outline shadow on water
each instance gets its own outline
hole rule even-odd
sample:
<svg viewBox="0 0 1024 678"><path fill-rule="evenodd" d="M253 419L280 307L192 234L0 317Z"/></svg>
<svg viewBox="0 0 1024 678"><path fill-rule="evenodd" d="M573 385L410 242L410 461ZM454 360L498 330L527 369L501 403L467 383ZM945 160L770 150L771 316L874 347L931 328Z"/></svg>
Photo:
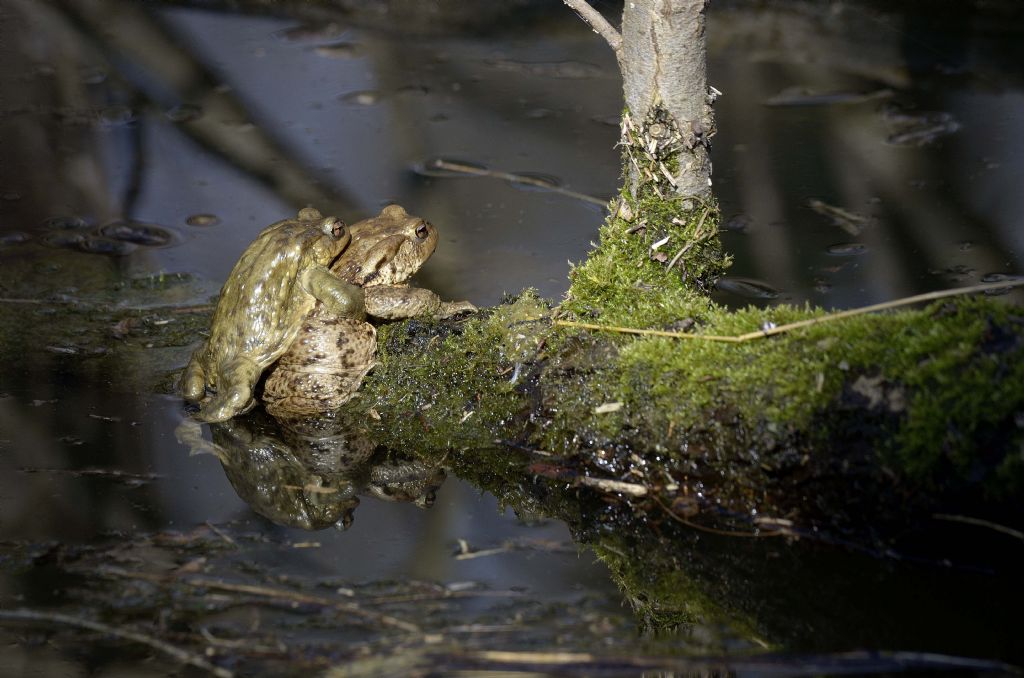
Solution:
<svg viewBox="0 0 1024 678"><path fill-rule="evenodd" d="M1014 570L988 568L986 552L1020 566L1020 543L964 525L944 533L978 559L899 561L798 540L732 538L632 516L617 500L584 491L570 503L557 464L514 449L438 451L431 459L383 449L357 428L283 427L259 412L209 428L191 423L171 389L178 370L208 326L209 302L242 249L262 227L308 203L353 220L395 201L440 226L442 243L418 284L486 306L529 285L554 298L566 290L566 260L582 258L618 182L617 129L621 86L609 50L560 3L392 3L282 4L273 16L241 11L245 3L12 2L0 9L0 452L0 666L5 674L162 674L185 662L213 672L270 675L348 666L337 675L418 675L494 670L581 675L637 675L644 671L804 675L856 671L1004 670L1001 660L1021 662L1013 615L1021 603ZM730 304L804 302L846 307L1021 272L1022 109L1021 19L998 3L962 3L948 13L922 3L723 3L713 9L709 33L712 82L726 94L719 102L714 184L729 224L723 239L738 261L718 293ZM526 468L536 469L534 483L512 483Z"/></svg>

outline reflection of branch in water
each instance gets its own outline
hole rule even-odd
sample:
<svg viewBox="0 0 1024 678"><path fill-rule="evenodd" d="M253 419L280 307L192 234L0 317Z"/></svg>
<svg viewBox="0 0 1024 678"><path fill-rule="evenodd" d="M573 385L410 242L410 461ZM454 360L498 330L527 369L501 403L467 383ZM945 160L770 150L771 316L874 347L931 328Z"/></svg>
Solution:
<svg viewBox="0 0 1024 678"><path fill-rule="evenodd" d="M344 217L356 216L358 202L340 188L320 189L316 176L296 158L296 150L287 147L265 129L253 124L241 102L226 88L219 87L214 75L189 52L181 48L167 29L142 6L105 0L85 4L60 0L55 3L69 23L114 66L127 63L133 68L121 75L138 89L137 96L161 111L182 103L197 106L201 113L197 117L176 122L176 126L209 152L274 190L284 201L296 206L313 204Z"/></svg>
<svg viewBox="0 0 1024 678"><path fill-rule="evenodd" d="M557 186L548 181L522 174L518 174L483 168L476 166L440 159L435 159L426 164L427 169L436 169L469 175L500 179L516 184L525 185L560 194L576 199L598 205L602 207L607 207L609 201L567 189Z"/></svg>
<svg viewBox="0 0 1024 678"><path fill-rule="evenodd" d="M130 219L135 213L135 207L141 194L145 181L147 165L146 158L146 118L140 118L133 124L128 126L129 146L127 153L129 157L127 176L128 180L124 189L124 193L119 210L121 219ZM138 104L133 101L133 107Z"/></svg>
<svg viewBox="0 0 1024 678"><path fill-rule="evenodd" d="M238 546L237 542L227 534L209 521L204 521L204 525L232 547L237 548Z"/></svg>
<svg viewBox="0 0 1024 678"><path fill-rule="evenodd" d="M1024 541L1024 532L990 521L961 515L945 514L935 513L932 517L936 519L982 527L998 532L1019 540Z"/></svg>
<svg viewBox="0 0 1024 678"><path fill-rule="evenodd" d="M35 611L28 609L0 610L0 620L34 622L41 622L71 626L146 645L182 662L205 670L220 678L231 678L235 675L229 670L213 665L200 656L186 651L156 638L126 629L112 626L92 620L56 613Z"/></svg>
<svg viewBox="0 0 1024 678"><path fill-rule="evenodd" d="M466 560L518 551L537 551L553 553L558 552L573 552L576 550L563 542L547 540L535 540L513 539L505 540L500 546L487 549L473 550L469 545L468 540L458 538L459 550L454 556L454 560Z"/></svg>

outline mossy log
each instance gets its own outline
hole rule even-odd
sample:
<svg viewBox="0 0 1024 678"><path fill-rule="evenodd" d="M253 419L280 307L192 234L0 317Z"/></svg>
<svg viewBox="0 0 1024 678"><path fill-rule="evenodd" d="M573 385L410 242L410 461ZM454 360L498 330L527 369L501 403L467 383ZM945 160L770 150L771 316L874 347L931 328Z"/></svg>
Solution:
<svg viewBox="0 0 1024 678"><path fill-rule="evenodd" d="M520 470L519 484L536 475L628 498L638 511L666 511L699 529L748 534L781 533L842 541L869 548L888 548L895 536L936 513L1018 530L1024 519L1024 310L995 297L953 297L918 309L848 317L742 343L715 341L827 315L822 309L787 306L730 310L711 302L709 292L729 262L718 240L719 213L713 202L672 194L669 173L657 169L678 159L683 139L664 110L656 107L640 122L625 118L623 139L627 160L647 182L622 192L601 230L599 246L570 272L570 293L555 309L527 292L516 300L458 322L409 321L380 328L379 362L346 415L367 423L382 444L419 453L481 450L499 444L533 452L536 464ZM565 319L600 325L685 331L685 338L626 335L564 326Z"/></svg>
<svg viewBox="0 0 1024 678"><path fill-rule="evenodd" d="M382 328L378 365L345 413L371 428L375 438L390 447L422 453L457 451L465 456L497 446L531 451L534 464L520 468L517 485L545 475L566 486L588 486L601 493L628 497L643 510L668 510L699 528L746 532L782 531L879 547L917 520L937 513L1021 526L1020 492L1024 478L1024 311L992 298L958 298L915 310L846 319L744 344L615 335L552 325L552 319L583 303L574 297L554 312L527 292L516 301L458 322L406 322ZM633 319L646 310L692 326L695 333L736 334L813 315L821 311L781 307L730 312L703 301L675 299L634 285Z"/></svg>
<svg viewBox="0 0 1024 678"><path fill-rule="evenodd" d="M700 241L694 231L716 224L714 207L707 207L644 232L618 216L606 223L598 249L574 271L570 296L554 309L530 293L468 318L439 322L409 321L380 328L379 361L359 395L340 415L382 444L440 462L517 510L560 518L601 557L647 626L667 629L696 620L723 620L746 638L762 639L767 646L818 651L840 647L901 646L1019 659L1009 621L1020 608L1013 573L1019 571L1024 510L1024 310L998 297L956 297L921 308L825 322L747 343L636 336L564 327L561 318L666 329L683 328L692 335L735 335L825 314L819 309L780 307L731 311L717 306L697 290L701 260L682 270L652 257L651 246L667 237L675 243ZM705 256L718 257L713 238L705 243ZM920 612L937 623L920 624Z"/></svg>

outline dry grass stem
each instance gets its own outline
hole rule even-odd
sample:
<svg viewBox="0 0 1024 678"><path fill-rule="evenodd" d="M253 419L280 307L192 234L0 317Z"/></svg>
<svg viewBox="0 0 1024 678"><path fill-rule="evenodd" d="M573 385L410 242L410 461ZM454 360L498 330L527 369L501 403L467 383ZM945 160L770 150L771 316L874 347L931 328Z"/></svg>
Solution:
<svg viewBox="0 0 1024 678"><path fill-rule="evenodd" d="M941 290L833 313L818 317L795 322L763 330L759 330L740 335L712 335L649 329L633 328L555 319L551 323L561 326L621 333L729 343L740 343L782 334L793 330L842 319L891 309L918 303L982 292L1006 289L1024 285L1024 279L979 284L967 287Z"/></svg>
<svg viewBox="0 0 1024 678"><path fill-rule="evenodd" d="M636 497L644 497L648 495L649 493L648 487L638 484L615 480L582 476L576 479L577 484L601 490L607 492L612 492L624 494Z"/></svg>

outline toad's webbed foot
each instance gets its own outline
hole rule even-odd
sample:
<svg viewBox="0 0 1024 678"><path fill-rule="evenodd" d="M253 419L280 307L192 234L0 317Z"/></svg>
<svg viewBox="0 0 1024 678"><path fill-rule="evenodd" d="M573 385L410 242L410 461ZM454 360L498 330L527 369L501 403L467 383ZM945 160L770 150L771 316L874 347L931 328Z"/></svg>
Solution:
<svg viewBox="0 0 1024 678"><path fill-rule="evenodd" d="M467 301L453 301L449 302L441 302L440 306L434 313L435 318L446 319L461 313L476 313L479 309L475 305Z"/></svg>
<svg viewBox="0 0 1024 678"><path fill-rule="evenodd" d="M183 397L188 401L193 402L197 402L201 400L205 394L205 389L206 383L205 374L199 356L206 346L202 346L193 353L193 354L181 377L180 386Z"/></svg>

